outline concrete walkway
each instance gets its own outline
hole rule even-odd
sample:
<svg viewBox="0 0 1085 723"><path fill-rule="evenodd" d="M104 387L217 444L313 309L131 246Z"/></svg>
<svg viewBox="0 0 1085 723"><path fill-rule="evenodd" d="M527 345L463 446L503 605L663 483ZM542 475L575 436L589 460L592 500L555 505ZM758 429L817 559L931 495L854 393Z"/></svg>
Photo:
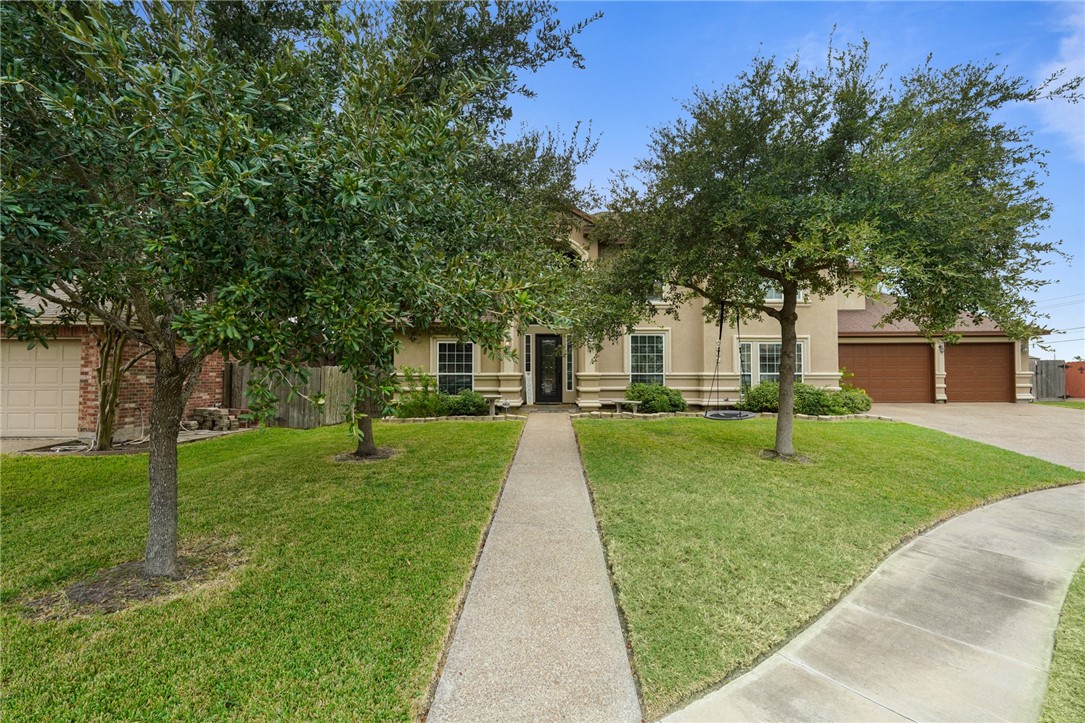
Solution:
<svg viewBox="0 0 1085 723"><path fill-rule="evenodd" d="M1085 471L1085 411L1037 404L986 403L950 403L944 404L876 404L871 413L891 417L896 420L934 429Z"/></svg>
<svg viewBox="0 0 1085 723"><path fill-rule="evenodd" d="M1085 557L1085 485L1079 484L1008 499L973 511L942 524L897 551L838 605L758 667L666 719L672 721L859 720L863 721L916 720L1037 720L1043 700L1054 632L1069 581Z"/></svg>
<svg viewBox="0 0 1085 723"><path fill-rule="evenodd" d="M573 431L568 414L531 414L528 421L472 582L427 721L506 721L529 720L640 721L640 709Z"/></svg>

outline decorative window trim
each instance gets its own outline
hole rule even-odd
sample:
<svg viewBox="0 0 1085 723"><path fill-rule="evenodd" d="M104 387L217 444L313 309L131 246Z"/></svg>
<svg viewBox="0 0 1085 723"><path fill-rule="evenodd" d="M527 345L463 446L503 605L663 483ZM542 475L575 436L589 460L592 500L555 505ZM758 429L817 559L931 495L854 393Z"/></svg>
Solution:
<svg viewBox="0 0 1085 723"><path fill-rule="evenodd" d="M566 348L565 375L566 379L565 384L565 392L572 392L575 390L574 377L574 358L575 350L568 340L567 335L564 339Z"/></svg>
<svg viewBox="0 0 1085 723"><path fill-rule="evenodd" d="M651 329L653 330L637 330L626 336L626 365L630 383L634 383L633 356L633 337L655 336L661 339L662 370L659 374L661 385L665 385L667 373L669 369L668 351L670 347L669 342L669 330ZM647 376L645 373L640 376Z"/></svg>
<svg viewBox="0 0 1085 723"><path fill-rule="evenodd" d="M478 348L471 342L463 342L453 337L434 339L433 352L433 364L432 368L437 381L438 389L443 391L442 377L461 377L469 376L469 389L475 389L475 377L478 367ZM460 372L441 372L441 349L443 345L461 345L470 348L469 356L471 368L470 373Z"/></svg>
<svg viewBox="0 0 1085 723"><path fill-rule="evenodd" d="M743 339L740 344L736 341L736 358L739 380L739 386L754 386L764 380L762 377L774 373L761 371L761 345L782 345L780 338L755 338L753 339ZM807 373L809 354L809 336L797 338L796 344L799 349L799 355L796 373L796 382L802 382ZM743 354L743 347L748 347L748 354ZM749 365L749 372L744 372L743 367ZM749 378L748 384L745 378Z"/></svg>

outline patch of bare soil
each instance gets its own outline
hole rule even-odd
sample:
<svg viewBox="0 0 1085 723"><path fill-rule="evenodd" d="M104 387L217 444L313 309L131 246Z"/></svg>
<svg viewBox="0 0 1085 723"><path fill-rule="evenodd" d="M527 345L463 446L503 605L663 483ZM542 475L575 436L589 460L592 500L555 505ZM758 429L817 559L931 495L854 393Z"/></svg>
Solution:
<svg viewBox="0 0 1085 723"><path fill-rule="evenodd" d="M761 451L760 455L762 459L801 464L813 464L813 459L804 455L797 454L789 455L782 455L772 450L765 449Z"/></svg>
<svg viewBox="0 0 1085 723"><path fill-rule="evenodd" d="M237 569L247 561L236 540L201 539L181 546L179 553L179 577L175 579L162 577L147 577L142 572L142 560L131 561L96 572L88 578L74 583L62 590L22 601L25 617L37 621L61 620L91 615L116 613L141 604L169 599L222 586L230 580Z"/></svg>
<svg viewBox="0 0 1085 723"><path fill-rule="evenodd" d="M404 450L391 447L378 447L375 454L364 457L359 457L352 452L338 455L333 458L335 462L352 463L366 463L384 461L399 456Z"/></svg>

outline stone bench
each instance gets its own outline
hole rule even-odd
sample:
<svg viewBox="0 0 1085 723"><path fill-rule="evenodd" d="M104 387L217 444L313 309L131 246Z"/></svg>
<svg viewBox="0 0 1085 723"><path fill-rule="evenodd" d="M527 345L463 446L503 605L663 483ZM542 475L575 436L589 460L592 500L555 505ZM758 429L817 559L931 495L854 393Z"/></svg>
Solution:
<svg viewBox="0 0 1085 723"><path fill-rule="evenodd" d="M623 405L631 407L634 414L637 414L637 408L642 402L638 400L614 399L601 399L600 404L604 406L614 406L616 409L616 413L621 413Z"/></svg>

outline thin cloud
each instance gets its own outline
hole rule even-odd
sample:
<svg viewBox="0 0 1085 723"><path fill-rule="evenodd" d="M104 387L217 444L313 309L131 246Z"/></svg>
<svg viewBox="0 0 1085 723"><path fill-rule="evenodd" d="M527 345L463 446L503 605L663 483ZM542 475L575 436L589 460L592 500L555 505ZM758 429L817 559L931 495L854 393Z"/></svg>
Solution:
<svg viewBox="0 0 1085 723"><path fill-rule="evenodd" d="M1063 36L1059 42L1057 57L1040 69L1041 81L1065 67L1064 79L1085 75L1085 5L1074 3L1067 8L1061 23ZM1076 159L1085 161L1085 106L1081 103L1075 104L1062 100L1054 100L1041 103L1039 107L1046 130L1064 136Z"/></svg>

